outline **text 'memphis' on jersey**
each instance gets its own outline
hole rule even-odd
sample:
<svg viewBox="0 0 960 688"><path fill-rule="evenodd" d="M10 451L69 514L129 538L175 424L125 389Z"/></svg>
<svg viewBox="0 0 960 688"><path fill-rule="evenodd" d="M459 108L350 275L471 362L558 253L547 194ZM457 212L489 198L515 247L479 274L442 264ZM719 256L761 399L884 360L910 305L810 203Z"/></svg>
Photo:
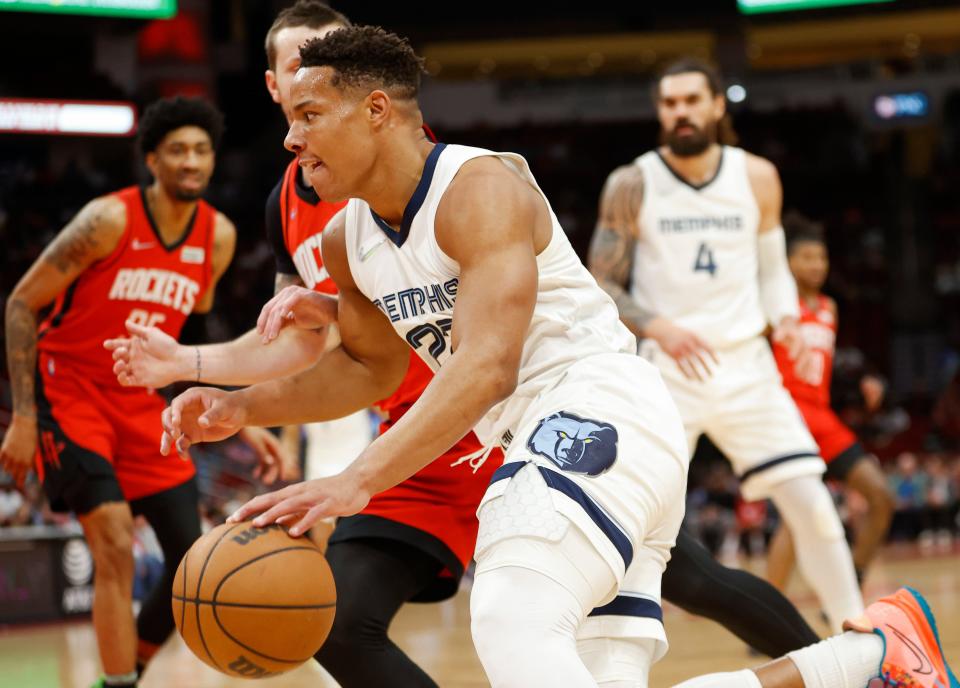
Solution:
<svg viewBox="0 0 960 688"><path fill-rule="evenodd" d="M814 375L816 382L812 384L799 379L794 371L794 362L789 359L788 350L781 344L773 342L773 350L784 384L794 399L829 408L830 404L830 389L837 328L837 323L827 297L818 294L816 305L812 307L801 297L799 301L799 326L804 341L813 354L815 363Z"/></svg>
<svg viewBox="0 0 960 688"><path fill-rule="evenodd" d="M644 178L642 209L639 218L640 234L636 245L631 294L642 307L698 334L715 347L730 346L759 335L766 328L759 297L757 246L760 212L747 175L745 152L740 148L724 147L715 177L702 185L691 185L672 170L657 151L651 151L636 159Z"/></svg>
<svg viewBox="0 0 960 688"><path fill-rule="evenodd" d="M458 170L469 160L483 156L494 156L527 182L545 199L522 156L461 146L437 144L427 159L421 179L408 205L399 232L388 226L364 201L352 200L347 205L346 240L349 265L358 288L389 317L398 333L434 371L451 355L450 341L453 310L458 295L459 267L438 246L433 226L438 205ZM536 394L556 381L569 365L589 355L619 352L635 353L635 340L620 321L616 307L578 259L551 209L553 232L550 243L537 258L539 275L537 301L522 354L518 386L513 396L493 408L476 429L485 445L495 444L515 424Z"/></svg>

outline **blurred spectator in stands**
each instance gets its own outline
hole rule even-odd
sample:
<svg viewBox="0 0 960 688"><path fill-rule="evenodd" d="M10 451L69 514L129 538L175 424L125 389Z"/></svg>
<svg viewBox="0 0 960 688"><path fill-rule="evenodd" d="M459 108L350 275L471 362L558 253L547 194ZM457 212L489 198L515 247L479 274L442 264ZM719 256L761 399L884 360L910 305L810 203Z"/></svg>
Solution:
<svg viewBox="0 0 960 688"><path fill-rule="evenodd" d="M949 549L952 545L952 531L954 525L951 518L956 497L951 475L940 454L932 454L926 459L924 467L927 477L925 507L923 511L923 528L919 537L919 543L922 549L929 549L936 546L942 549Z"/></svg>
<svg viewBox="0 0 960 688"><path fill-rule="evenodd" d="M912 452L903 452L898 457L893 471L890 476L890 486L896 501L896 510L890 532L891 539L914 539L921 529L924 505L926 500L927 482L926 476L919 468L916 454Z"/></svg>

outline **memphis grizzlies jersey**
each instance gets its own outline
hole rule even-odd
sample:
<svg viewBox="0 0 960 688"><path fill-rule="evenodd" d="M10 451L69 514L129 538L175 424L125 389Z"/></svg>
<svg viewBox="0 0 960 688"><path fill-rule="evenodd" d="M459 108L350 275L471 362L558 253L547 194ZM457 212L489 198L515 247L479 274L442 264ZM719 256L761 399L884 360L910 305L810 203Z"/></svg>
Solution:
<svg viewBox="0 0 960 688"><path fill-rule="evenodd" d="M437 370L451 354L451 329L459 285L459 265L442 251L435 238L434 221L440 200L462 165L475 158L488 155L499 159L540 193L550 212L554 232L548 246L536 257L539 275L537 300L522 353L518 385L513 395L490 410L475 430L486 447L508 439L505 435L539 393L558 380L568 365L592 355L619 352L636 353L635 337L620 323L617 308L579 260L541 190L537 185L525 160L520 155L455 145L437 144L428 156L419 183L404 212L400 232L388 226L363 200L351 199L347 205L345 238L350 269L359 290L388 317L397 331L432 369Z"/></svg>
<svg viewBox="0 0 960 688"><path fill-rule="evenodd" d="M724 147L716 176L705 184L694 186L679 177L666 163L658 151L650 151L636 160L644 179L642 206L639 221L640 234L635 251L631 293L640 306L698 334L714 347L726 347L757 336L765 329L766 320L760 307L757 247L760 212L747 175L746 153L740 148Z"/></svg>

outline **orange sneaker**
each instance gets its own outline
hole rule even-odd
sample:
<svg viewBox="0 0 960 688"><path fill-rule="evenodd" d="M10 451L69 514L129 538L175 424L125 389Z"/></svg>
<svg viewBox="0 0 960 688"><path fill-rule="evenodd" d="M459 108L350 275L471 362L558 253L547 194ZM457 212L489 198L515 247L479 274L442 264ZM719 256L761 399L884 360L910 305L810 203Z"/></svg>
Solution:
<svg viewBox="0 0 960 688"><path fill-rule="evenodd" d="M864 617L847 623L846 627L852 630L872 631L884 640L884 652L879 671L879 676L870 683L870 688L882 686L936 688L960 688L960 683L950 669L943 654L933 613L925 599L916 590L906 587L889 596L882 598L867 608Z"/></svg>

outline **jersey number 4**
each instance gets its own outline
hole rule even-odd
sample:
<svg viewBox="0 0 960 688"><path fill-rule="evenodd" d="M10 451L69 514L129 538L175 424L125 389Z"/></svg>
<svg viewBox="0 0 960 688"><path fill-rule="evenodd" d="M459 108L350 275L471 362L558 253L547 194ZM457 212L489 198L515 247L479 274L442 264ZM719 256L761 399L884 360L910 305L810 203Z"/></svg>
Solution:
<svg viewBox="0 0 960 688"><path fill-rule="evenodd" d="M717 268L711 248L703 241L699 247L693 268L694 272L701 271L706 271L713 277Z"/></svg>

